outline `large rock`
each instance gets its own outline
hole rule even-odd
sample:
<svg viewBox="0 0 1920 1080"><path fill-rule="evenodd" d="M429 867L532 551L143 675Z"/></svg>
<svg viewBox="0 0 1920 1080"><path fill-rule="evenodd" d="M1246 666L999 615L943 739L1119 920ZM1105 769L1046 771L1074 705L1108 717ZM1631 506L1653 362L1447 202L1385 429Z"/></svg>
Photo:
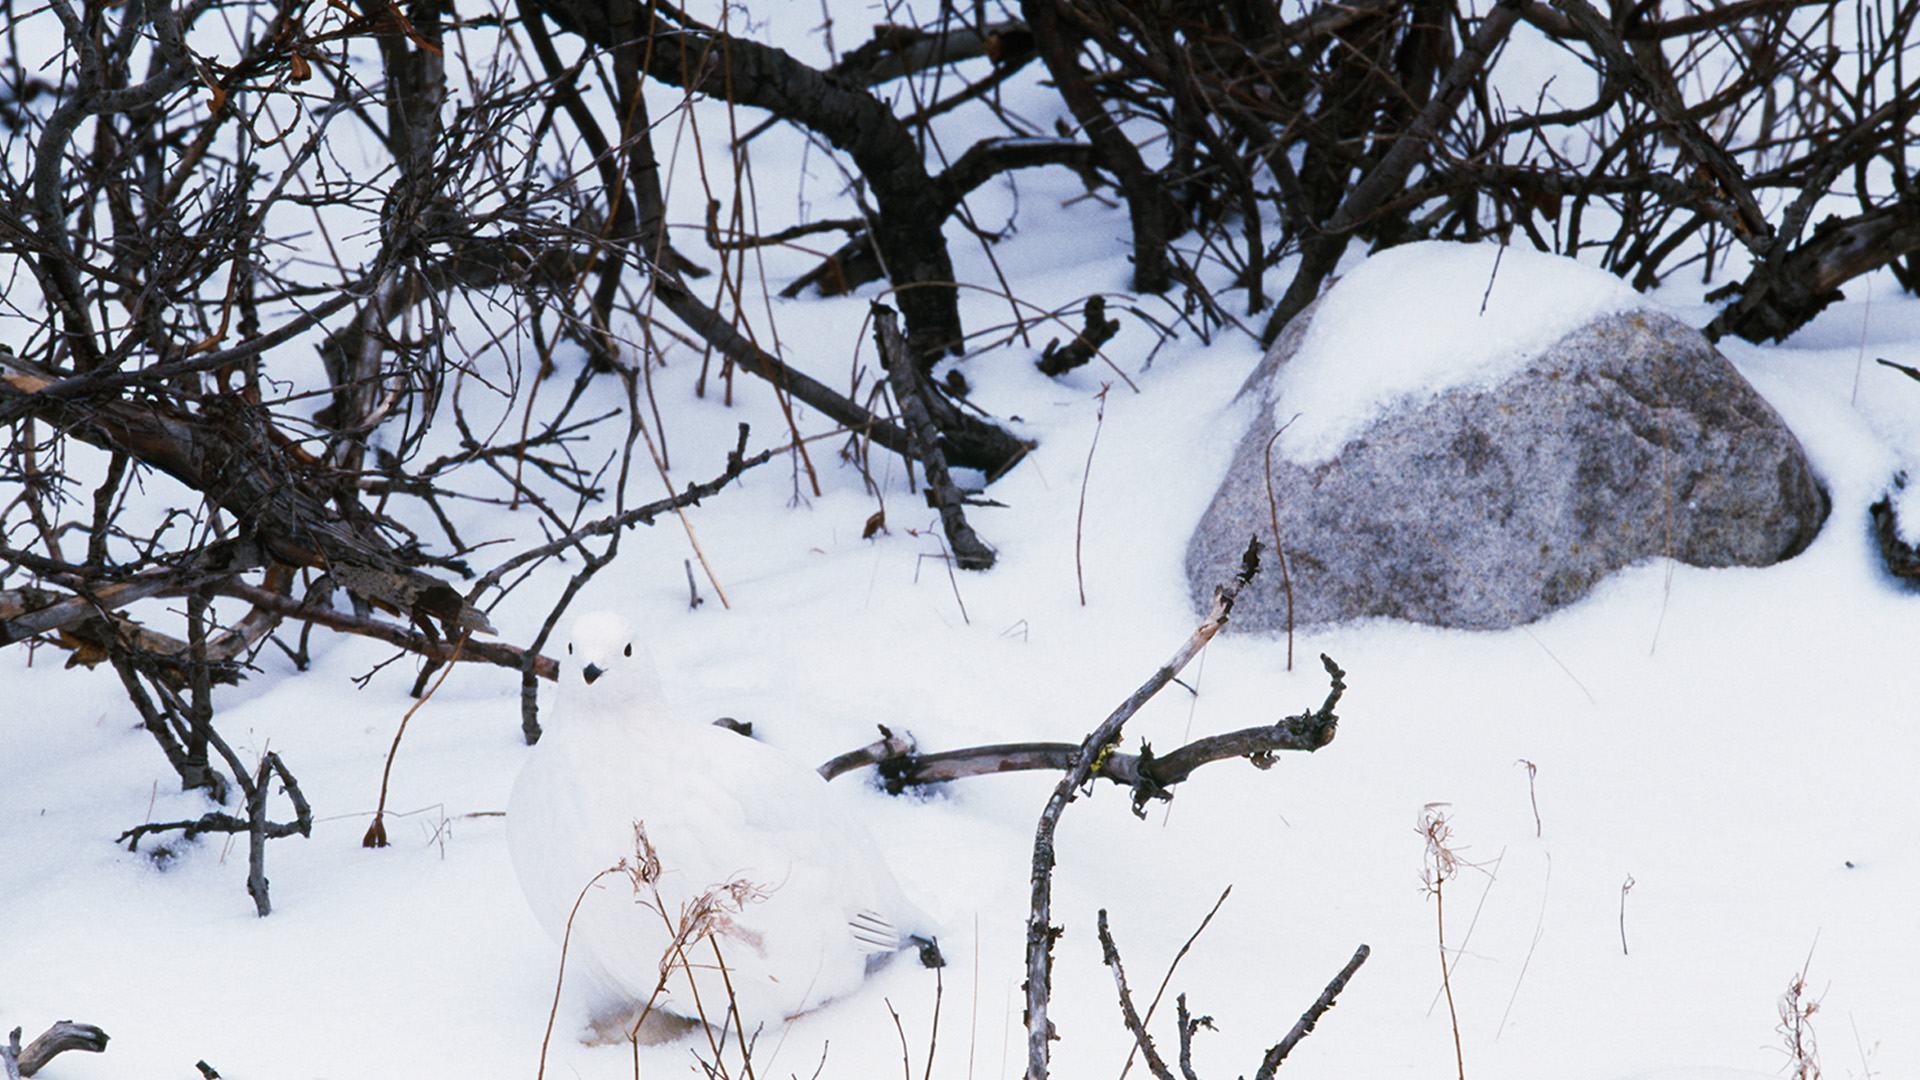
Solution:
<svg viewBox="0 0 1920 1080"><path fill-rule="evenodd" d="M1291 461L1282 438L1272 457L1272 491L1291 572L1294 624L1302 626L1369 616L1386 616L1451 627L1494 629L1527 623L1583 597L1605 574L1663 554L1698 566L1765 565L1791 557L1812 541L1828 507L1799 443L1775 412L1697 331L1657 311L1602 314L1537 353L1496 385L1465 385L1395 407L1355 431L1328 460ZM1301 347L1316 308L1296 318L1240 392L1260 405L1228 474L1190 542L1186 568L1197 605L1231 574L1250 534L1272 545L1266 461L1276 431L1275 380ZM1233 625L1278 631L1288 624L1282 576L1269 559L1268 569L1235 607Z"/></svg>

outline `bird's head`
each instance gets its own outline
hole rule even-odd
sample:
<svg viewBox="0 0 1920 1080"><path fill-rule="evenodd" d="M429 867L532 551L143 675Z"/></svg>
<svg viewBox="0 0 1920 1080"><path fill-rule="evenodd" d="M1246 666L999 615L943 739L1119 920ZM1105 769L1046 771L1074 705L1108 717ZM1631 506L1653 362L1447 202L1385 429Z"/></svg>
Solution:
<svg viewBox="0 0 1920 1080"><path fill-rule="evenodd" d="M659 679L647 651L637 640L632 627L618 615L603 611L584 614L572 625L560 674L562 698L568 701L562 723L573 724L596 716L611 719L637 719L637 713L660 700Z"/></svg>

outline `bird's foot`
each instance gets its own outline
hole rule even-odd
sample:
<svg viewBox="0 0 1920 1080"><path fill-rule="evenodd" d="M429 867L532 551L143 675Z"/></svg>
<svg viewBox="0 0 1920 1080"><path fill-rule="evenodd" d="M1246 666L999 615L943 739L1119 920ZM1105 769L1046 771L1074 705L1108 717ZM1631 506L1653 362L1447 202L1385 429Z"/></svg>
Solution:
<svg viewBox="0 0 1920 1080"><path fill-rule="evenodd" d="M630 1003L606 1012L596 1013L590 1018L581 1038L583 1045L594 1046L624 1044L632 1041L644 1046L660 1045L675 1041L700 1027L698 1022L665 1012L657 1008L646 1010L638 1003Z"/></svg>
<svg viewBox="0 0 1920 1080"><path fill-rule="evenodd" d="M938 968L945 967L946 963L935 938L912 935L907 940L917 947L919 961L925 968Z"/></svg>

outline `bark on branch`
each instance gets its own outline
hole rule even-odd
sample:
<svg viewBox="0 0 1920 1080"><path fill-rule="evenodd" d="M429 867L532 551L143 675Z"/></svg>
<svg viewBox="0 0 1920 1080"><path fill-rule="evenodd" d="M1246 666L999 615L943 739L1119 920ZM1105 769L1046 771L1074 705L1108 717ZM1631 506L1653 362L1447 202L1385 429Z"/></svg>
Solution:
<svg viewBox="0 0 1920 1080"><path fill-rule="evenodd" d="M1845 282L1920 250L1920 198L1912 198L1844 219L1830 218L1816 227L1811 237L1775 262L1760 262L1738 288L1740 298L1719 314L1704 331L1711 341L1730 333L1755 343L1782 340L1843 295L1840 288Z"/></svg>
<svg viewBox="0 0 1920 1080"><path fill-rule="evenodd" d="M912 452L923 464L927 503L939 513L952 555L961 569L984 570L992 568L996 553L973 531L964 514L966 498L952 478L947 465L943 434L934 422L928 399L933 393L919 364L915 362L900 331L894 310L877 303L872 308L876 346L910 440Z"/></svg>
<svg viewBox="0 0 1920 1080"><path fill-rule="evenodd" d="M1320 658L1331 679L1329 694L1320 706L1275 722L1197 739L1161 756L1145 745L1137 755L1114 750L1099 757L1088 779L1102 779L1129 789L1136 815L1142 815L1149 800L1171 800L1174 786L1188 779L1198 768L1211 762L1244 759L1261 768L1270 767L1277 752L1313 752L1329 744L1337 734L1337 706L1345 690L1344 671L1327 655ZM820 766L821 775L830 780L862 767L875 766L882 786L892 794L966 778L1021 771L1068 771L1078 762L1080 744L1044 742L994 744L921 754L911 735L882 727L882 740L839 756Z"/></svg>
<svg viewBox="0 0 1920 1080"><path fill-rule="evenodd" d="M1370 947L1364 943L1359 945L1352 957L1327 985L1322 993L1301 1017L1289 1034L1267 1052L1255 1076L1255 1080L1271 1080L1278 1067L1305 1036L1311 1033L1319 1020L1333 1005L1352 977L1370 955Z"/></svg>
<svg viewBox="0 0 1920 1080"><path fill-rule="evenodd" d="M1091 144L1069 139L1022 137L986 138L974 144L932 181L944 218L956 212L968 194L995 177L1014 170L1054 166L1068 167L1089 177L1100 159ZM782 288L780 295L791 300L812 286L823 296L843 295L867 283L886 277L869 232L863 229L812 269Z"/></svg>
<svg viewBox="0 0 1920 1080"><path fill-rule="evenodd" d="M1150 1071L1157 1080L1174 1080L1172 1073L1159 1053L1135 1005L1128 985L1119 951L1109 929L1107 909L1101 908L1097 915L1097 933L1102 949L1103 962L1109 967L1113 975L1124 1025L1132 1036Z"/></svg>
<svg viewBox="0 0 1920 1080"><path fill-rule="evenodd" d="M19 1027L12 1029L5 1044L0 1046L0 1068L9 1079L32 1077L59 1054L71 1050L99 1053L106 1049L110 1036L97 1026L64 1020L58 1022L23 1047L20 1042L22 1031Z"/></svg>

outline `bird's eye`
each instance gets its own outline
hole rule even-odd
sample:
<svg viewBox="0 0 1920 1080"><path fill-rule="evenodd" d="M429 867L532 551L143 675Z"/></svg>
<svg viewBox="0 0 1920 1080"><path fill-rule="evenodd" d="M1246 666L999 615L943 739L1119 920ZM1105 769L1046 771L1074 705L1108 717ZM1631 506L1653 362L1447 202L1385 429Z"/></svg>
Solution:
<svg viewBox="0 0 1920 1080"><path fill-rule="evenodd" d="M630 658L633 654L633 648L630 642L624 649L624 655Z"/></svg>
<svg viewBox="0 0 1920 1080"><path fill-rule="evenodd" d="M567 654L572 655L574 651L573 643L568 643L567 648Z"/></svg>

